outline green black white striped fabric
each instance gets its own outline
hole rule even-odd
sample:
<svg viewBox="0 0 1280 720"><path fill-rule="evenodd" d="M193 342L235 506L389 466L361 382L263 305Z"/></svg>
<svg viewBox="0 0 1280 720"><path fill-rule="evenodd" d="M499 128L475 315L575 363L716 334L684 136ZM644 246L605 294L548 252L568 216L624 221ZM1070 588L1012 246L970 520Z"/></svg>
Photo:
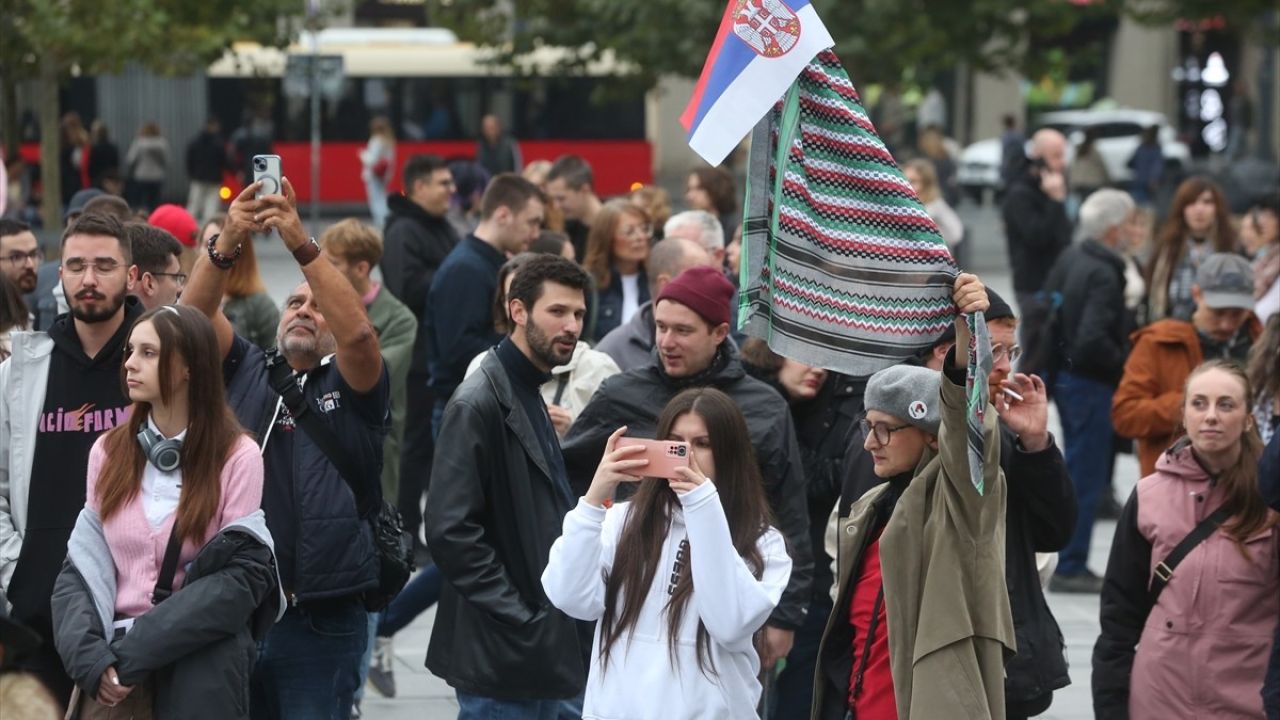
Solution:
<svg viewBox="0 0 1280 720"><path fill-rule="evenodd" d="M875 131L847 74L832 51L823 51L806 67L786 95L753 131L742 243L740 326L747 334L765 339L775 352L805 363L856 376L870 375L930 347L956 316L951 292L958 269L938 230ZM981 313L968 317L971 338L968 389L970 478L982 493L982 423L988 400L986 378L991 368L990 343Z"/></svg>

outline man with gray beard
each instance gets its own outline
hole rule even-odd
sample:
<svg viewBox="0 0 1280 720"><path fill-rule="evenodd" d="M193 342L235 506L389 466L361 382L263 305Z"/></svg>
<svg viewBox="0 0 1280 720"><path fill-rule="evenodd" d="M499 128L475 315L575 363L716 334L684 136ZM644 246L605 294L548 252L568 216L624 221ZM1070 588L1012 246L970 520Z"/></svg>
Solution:
<svg viewBox="0 0 1280 720"><path fill-rule="evenodd" d="M378 588L379 569L370 528L356 507L380 507L383 442L389 425L390 398L389 377L381 355L377 335L353 286L306 234L297 212L294 191L286 178L282 193L254 198L260 183L252 184L233 201L222 234L213 236L195 266L181 301L203 310L213 322L223 356L228 403L262 445L265 470L263 505L275 545L282 586L289 608L261 643L251 685L251 709L253 718L334 718L349 714L369 633L363 595ZM228 270L238 260L241 244L254 242L253 234L274 231L292 253L304 276L285 302L277 334L278 355L269 356L235 332L219 308ZM337 442L325 448L296 419L272 385L273 374L297 382L308 413L325 425ZM358 476L344 478L331 458L342 456Z"/></svg>

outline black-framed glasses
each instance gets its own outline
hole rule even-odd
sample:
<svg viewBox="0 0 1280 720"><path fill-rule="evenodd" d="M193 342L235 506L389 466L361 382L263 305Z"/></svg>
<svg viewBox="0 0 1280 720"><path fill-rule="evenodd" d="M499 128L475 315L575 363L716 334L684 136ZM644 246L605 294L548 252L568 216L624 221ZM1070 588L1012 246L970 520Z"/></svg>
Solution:
<svg viewBox="0 0 1280 720"><path fill-rule="evenodd" d="M864 437L874 436L878 443L883 446L889 444L892 438L892 434L906 428L911 427L910 423L897 426L890 426L884 422L880 422L872 423L865 418L859 420L859 425L863 433Z"/></svg>
<svg viewBox="0 0 1280 720"><path fill-rule="evenodd" d="M174 279L175 283L180 286L184 286L189 276L185 273L179 272L175 273L159 272L152 272L151 275L157 277L169 277Z"/></svg>
<svg viewBox="0 0 1280 720"><path fill-rule="evenodd" d="M998 362L1007 355L1011 364L1017 362L1022 355L1023 351L1020 345L1015 344L1011 347L1007 348L1001 342L991 346L993 362Z"/></svg>
<svg viewBox="0 0 1280 720"><path fill-rule="evenodd" d="M18 266L29 260L34 264L40 264L44 258L44 253L42 249L37 248L29 252L14 251L0 258L14 266Z"/></svg>
<svg viewBox="0 0 1280 720"><path fill-rule="evenodd" d="M71 258L63 261L62 268L64 273L74 276L83 275L91 265L97 275L111 275L122 268L123 264L113 258L96 258L90 262L82 258Z"/></svg>

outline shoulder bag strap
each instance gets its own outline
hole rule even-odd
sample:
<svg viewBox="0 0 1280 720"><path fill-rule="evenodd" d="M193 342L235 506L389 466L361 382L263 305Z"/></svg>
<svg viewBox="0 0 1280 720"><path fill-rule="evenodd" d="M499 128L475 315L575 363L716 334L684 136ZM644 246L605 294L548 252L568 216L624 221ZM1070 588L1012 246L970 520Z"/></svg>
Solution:
<svg viewBox="0 0 1280 720"><path fill-rule="evenodd" d="M1153 606L1161 593L1172 577L1175 569L1191 551L1216 531L1229 516L1228 508L1220 507L1195 526L1191 532L1159 563L1155 567L1151 581L1149 592L1150 601Z"/></svg>
<svg viewBox="0 0 1280 720"><path fill-rule="evenodd" d="M871 618L868 624L867 633L864 643L851 694L852 698L857 698L862 691L864 676L868 666L876 630L878 626L880 614L884 601L884 586L882 582L873 605Z"/></svg>
<svg viewBox="0 0 1280 720"><path fill-rule="evenodd" d="M268 355L269 383L273 390L279 394L297 426L301 428L319 448L334 466L353 492L357 502L357 511L360 517L367 517L372 509L371 500L354 485L353 478L359 477L358 468L346 453L342 451L337 436L322 420L311 411L297 382L295 373L277 353L273 352Z"/></svg>
<svg viewBox="0 0 1280 720"><path fill-rule="evenodd" d="M178 563L182 543L178 531L176 510L174 524L167 545L159 575L152 596L152 605L158 604L172 595L174 578Z"/></svg>

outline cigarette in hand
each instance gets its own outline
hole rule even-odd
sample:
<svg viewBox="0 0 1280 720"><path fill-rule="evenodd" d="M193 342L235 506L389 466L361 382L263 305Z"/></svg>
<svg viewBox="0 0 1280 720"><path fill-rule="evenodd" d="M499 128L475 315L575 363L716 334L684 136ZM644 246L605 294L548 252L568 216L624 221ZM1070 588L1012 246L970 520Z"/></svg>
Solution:
<svg viewBox="0 0 1280 720"><path fill-rule="evenodd" d="M1002 392L1009 396L1015 400L1019 401L1023 401L1025 399L1020 394L1006 387L1002 388Z"/></svg>

